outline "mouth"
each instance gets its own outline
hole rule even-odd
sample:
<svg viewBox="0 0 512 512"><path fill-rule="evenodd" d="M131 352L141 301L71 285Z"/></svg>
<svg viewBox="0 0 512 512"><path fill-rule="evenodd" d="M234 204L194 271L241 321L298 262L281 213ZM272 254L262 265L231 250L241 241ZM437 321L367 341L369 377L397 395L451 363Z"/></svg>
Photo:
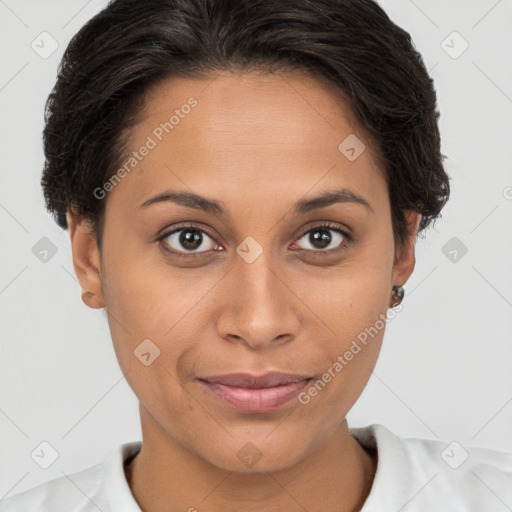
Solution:
<svg viewBox="0 0 512 512"><path fill-rule="evenodd" d="M262 375L254 375L241 373L200 378L198 379L202 386L208 390L215 397L221 400L224 404L245 412L266 412L275 410L283 406L297 396L313 378L308 376L275 372Z"/></svg>

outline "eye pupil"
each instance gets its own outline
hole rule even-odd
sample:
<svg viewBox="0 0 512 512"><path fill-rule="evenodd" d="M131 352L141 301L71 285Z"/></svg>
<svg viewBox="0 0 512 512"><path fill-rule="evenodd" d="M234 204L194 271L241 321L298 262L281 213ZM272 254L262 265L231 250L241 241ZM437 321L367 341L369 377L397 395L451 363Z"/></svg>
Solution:
<svg viewBox="0 0 512 512"><path fill-rule="evenodd" d="M189 229L182 231L179 237L179 241L184 248L191 250L196 249L201 246L202 240L202 235L200 231L193 229Z"/></svg>
<svg viewBox="0 0 512 512"><path fill-rule="evenodd" d="M310 233L310 241L315 247L315 243L318 248L324 248L328 246L331 242L331 237L328 230L318 228Z"/></svg>

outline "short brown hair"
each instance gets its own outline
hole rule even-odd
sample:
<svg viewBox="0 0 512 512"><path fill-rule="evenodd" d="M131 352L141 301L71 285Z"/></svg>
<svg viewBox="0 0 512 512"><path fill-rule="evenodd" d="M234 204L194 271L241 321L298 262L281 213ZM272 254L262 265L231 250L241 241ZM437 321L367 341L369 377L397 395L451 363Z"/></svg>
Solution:
<svg viewBox="0 0 512 512"><path fill-rule="evenodd" d="M420 231L439 215L449 196L449 179L443 167L435 89L423 62L408 33L393 23L374 0L115 0L86 23L68 45L59 68L58 79L46 103L44 138L45 163L42 182L47 207L61 227L67 228L65 212L72 207L92 221L100 248L105 199L98 200L93 192L113 175L119 166L124 142L121 134L131 121L149 88L164 79L176 76L201 77L214 70L297 69L329 82L346 98L356 117L375 141L386 167L395 244L400 248L408 234L404 211L411 209L421 213Z"/></svg>

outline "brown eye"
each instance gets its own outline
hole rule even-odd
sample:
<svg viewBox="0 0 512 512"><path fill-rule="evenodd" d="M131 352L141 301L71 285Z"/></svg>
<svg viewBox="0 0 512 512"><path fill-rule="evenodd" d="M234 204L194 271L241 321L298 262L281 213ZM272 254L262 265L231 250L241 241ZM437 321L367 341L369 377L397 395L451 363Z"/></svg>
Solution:
<svg viewBox="0 0 512 512"><path fill-rule="evenodd" d="M160 240L166 247L169 251L179 253L191 253L193 254L207 252L215 248L216 244L211 237L202 230L194 227L184 227L162 236Z"/></svg>
<svg viewBox="0 0 512 512"><path fill-rule="evenodd" d="M338 227L336 227L329 225L320 225L309 230L298 239L296 243L301 249L326 252L340 248L347 245L350 240L350 236ZM299 242L303 240L303 245L301 248Z"/></svg>

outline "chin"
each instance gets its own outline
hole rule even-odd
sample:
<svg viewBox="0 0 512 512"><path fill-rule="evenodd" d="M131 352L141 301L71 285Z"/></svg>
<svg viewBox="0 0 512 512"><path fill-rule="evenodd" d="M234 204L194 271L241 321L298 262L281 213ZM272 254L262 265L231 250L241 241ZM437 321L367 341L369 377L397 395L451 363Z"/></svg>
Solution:
<svg viewBox="0 0 512 512"><path fill-rule="evenodd" d="M227 435L215 445L211 442L208 446L196 447L195 453L211 464L227 471L243 474L252 474L281 471L293 466L306 456L306 450L298 444L297 436L287 434L281 437L277 436L271 441L268 435L270 430L266 429L258 436L247 435L234 438Z"/></svg>

